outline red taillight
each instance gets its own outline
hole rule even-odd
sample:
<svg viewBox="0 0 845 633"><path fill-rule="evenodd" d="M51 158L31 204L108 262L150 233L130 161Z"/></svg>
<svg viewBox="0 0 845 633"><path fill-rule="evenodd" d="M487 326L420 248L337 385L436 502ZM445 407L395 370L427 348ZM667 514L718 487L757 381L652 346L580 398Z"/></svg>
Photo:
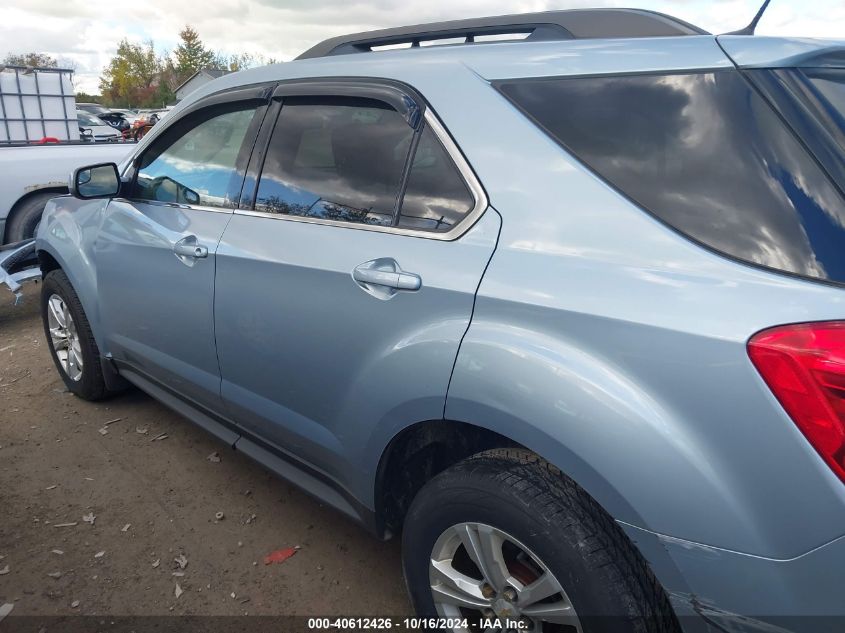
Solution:
<svg viewBox="0 0 845 633"><path fill-rule="evenodd" d="M788 414L817 451L840 478L845 482L845 322L821 322L777 327L763 331L753 336L748 343L748 352L754 365Z"/></svg>

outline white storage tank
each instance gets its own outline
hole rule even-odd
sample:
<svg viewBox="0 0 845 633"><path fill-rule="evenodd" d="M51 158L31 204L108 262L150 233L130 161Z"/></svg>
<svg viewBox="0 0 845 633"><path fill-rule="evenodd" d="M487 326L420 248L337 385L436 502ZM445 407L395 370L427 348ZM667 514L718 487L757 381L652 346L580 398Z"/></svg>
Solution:
<svg viewBox="0 0 845 633"><path fill-rule="evenodd" d="M0 143L37 142L45 138L54 138L60 141L79 141L79 136L74 91L71 80L72 70L52 68L35 68L19 66L0 66Z"/></svg>

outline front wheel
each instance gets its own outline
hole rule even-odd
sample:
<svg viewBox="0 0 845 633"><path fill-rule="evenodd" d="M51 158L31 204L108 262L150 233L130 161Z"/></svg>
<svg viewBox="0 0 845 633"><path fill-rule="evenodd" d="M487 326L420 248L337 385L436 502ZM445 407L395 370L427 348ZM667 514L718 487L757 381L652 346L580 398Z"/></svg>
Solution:
<svg viewBox="0 0 845 633"><path fill-rule="evenodd" d="M499 627L535 633L554 632L674 633L680 629L665 594L645 562L615 522L574 482L529 451L517 449L499 449L478 454L439 474L418 493L406 517L403 539L403 567L412 602L419 616L442 618L456 631L466 619L471 631Z"/></svg>
<svg viewBox="0 0 845 633"><path fill-rule="evenodd" d="M41 294L41 307L42 319L49 351L63 381L69 391L86 400L96 401L110 395L103 378L99 351L88 321L78 297L70 282L62 270L52 270L45 276Z"/></svg>

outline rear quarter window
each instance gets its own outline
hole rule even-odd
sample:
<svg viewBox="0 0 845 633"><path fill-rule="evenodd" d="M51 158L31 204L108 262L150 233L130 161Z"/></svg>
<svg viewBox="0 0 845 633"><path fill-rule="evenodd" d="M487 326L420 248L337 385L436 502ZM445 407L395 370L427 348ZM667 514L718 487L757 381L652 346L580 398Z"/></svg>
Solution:
<svg viewBox="0 0 845 633"><path fill-rule="evenodd" d="M841 196L823 171L760 95L735 70L684 74L517 80L497 83L499 90L557 141L602 178L653 215L695 241L744 262L807 277L845 283L845 205Z"/></svg>
<svg viewBox="0 0 845 633"><path fill-rule="evenodd" d="M840 130L845 131L845 69L837 68L833 69L825 68L809 69L803 71L811 83L821 94Z"/></svg>

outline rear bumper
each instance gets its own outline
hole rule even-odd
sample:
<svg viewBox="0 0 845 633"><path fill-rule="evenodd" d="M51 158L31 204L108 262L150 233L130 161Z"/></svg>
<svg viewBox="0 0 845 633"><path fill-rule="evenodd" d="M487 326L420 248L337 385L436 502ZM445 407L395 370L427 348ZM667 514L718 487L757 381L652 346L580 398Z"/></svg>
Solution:
<svg viewBox="0 0 845 633"><path fill-rule="evenodd" d="M625 524L620 524L646 557L658 578L669 593L674 608L686 633L720 631L751 633L840 633L845 630L845 536L791 559L781 560L748 555L663 536Z"/></svg>

